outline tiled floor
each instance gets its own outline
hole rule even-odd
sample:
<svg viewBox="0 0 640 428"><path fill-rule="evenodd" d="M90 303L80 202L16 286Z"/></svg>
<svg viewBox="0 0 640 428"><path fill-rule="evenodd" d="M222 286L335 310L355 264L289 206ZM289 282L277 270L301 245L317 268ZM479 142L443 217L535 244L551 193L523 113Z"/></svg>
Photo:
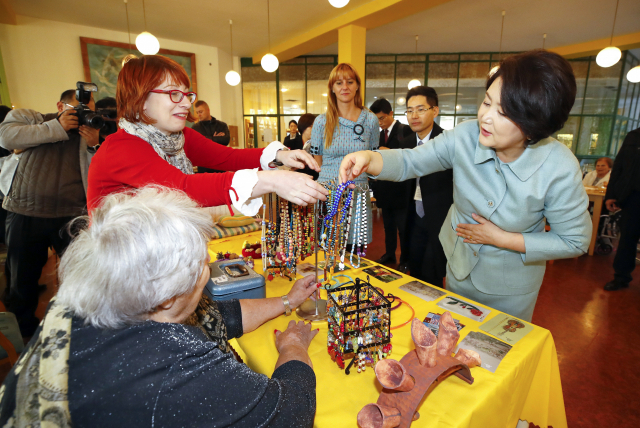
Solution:
<svg viewBox="0 0 640 428"><path fill-rule="evenodd" d="M534 323L550 330L554 337L558 353L566 408L569 427L640 427L640 368L635 366L640 362L640 267L635 273L635 279L629 289L613 292L606 292L601 288L612 276L613 272L611 267L613 256L583 256L579 258L555 261L548 266L533 318ZM48 283L48 289L42 296L37 315L43 315L48 300L56 288L56 280L51 273L55 266L55 259L51 256L40 283ZM369 246L368 258L375 260L384 254L382 218L374 211L373 224L376 241ZM0 366L0 379L4 378L9 369L8 365ZM399 259L399 249L395 257Z"/></svg>

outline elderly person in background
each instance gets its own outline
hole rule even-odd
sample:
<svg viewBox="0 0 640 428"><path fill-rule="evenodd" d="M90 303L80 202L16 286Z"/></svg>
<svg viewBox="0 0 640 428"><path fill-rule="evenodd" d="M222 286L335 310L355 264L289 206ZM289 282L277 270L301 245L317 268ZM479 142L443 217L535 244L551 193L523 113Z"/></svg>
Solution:
<svg viewBox="0 0 640 428"><path fill-rule="evenodd" d="M62 257L60 267L60 290L29 346L7 377L0 391L0 425L39 426L46 420L55 421L56 426L97 427L135 426L283 426L312 427L315 413L315 377L307 347L317 332L304 323L291 321L286 331L276 334L275 345L280 354L271 378L254 372L234 358L227 340L251 331L285 311L282 298L246 300L213 301L203 296L203 290L210 277L207 244L212 233L210 217L181 191L147 187L106 196L101 207L94 209L89 227L80 232ZM295 282L287 297L292 307L301 304L316 288L312 276Z"/></svg>
<svg viewBox="0 0 640 428"><path fill-rule="evenodd" d="M595 166L595 170L587 173L583 179L583 185L585 186L606 187L610 179L610 173L613 165L613 161L607 157L603 157L598 159Z"/></svg>

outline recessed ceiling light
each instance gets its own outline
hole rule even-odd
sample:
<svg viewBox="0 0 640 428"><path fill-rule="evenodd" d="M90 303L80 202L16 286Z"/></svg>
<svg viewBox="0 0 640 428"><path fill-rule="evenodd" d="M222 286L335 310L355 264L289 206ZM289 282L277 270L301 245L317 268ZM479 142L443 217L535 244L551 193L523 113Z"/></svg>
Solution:
<svg viewBox="0 0 640 428"><path fill-rule="evenodd" d="M314 101L307 101L307 104L314 104Z"/></svg>
<svg viewBox="0 0 640 428"><path fill-rule="evenodd" d="M286 92L289 90L287 88L283 88L282 87L281 92Z"/></svg>
<svg viewBox="0 0 640 428"><path fill-rule="evenodd" d="M323 93L322 95L323 97L327 97L327 93Z"/></svg>

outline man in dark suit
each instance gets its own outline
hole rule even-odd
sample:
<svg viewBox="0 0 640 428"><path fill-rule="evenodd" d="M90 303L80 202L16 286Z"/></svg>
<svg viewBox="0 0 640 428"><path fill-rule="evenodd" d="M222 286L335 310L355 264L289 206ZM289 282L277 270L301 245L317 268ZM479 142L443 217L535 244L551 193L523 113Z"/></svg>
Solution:
<svg viewBox="0 0 640 428"><path fill-rule="evenodd" d="M400 235L401 254L398 269L403 272L407 270L409 252L406 225L407 211L410 207L411 199L411 181L399 182L382 181L378 182L372 180L373 189L377 207L381 207L385 234L385 254L375 262L380 263L396 263L395 253L397 246L397 233ZM397 149L400 145L400 140L411 134L411 128L395 120L391 105L386 99L382 98L377 100L371 105L370 110L378 117L380 128L380 149Z"/></svg>
<svg viewBox="0 0 640 428"><path fill-rule="evenodd" d="M628 287L632 279L632 273L635 268L637 253L637 246L640 239L640 127L628 133L616 157L611 174L605 198L605 203L608 210L612 211L622 208L622 212L620 224L620 240L613 263L614 273L614 279L605 285L604 290L613 291Z"/></svg>
<svg viewBox="0 0 640 428"><path fill-rule="evenodd" d="M409 268L411 276L437 286L442 287L446 272L447 260L438 236L449 209L453 202L453 170L449 169L422 177L416 180L409 180L412 184L414 204L408 218L410 242L410 253ZM400 148L413 148L418 145L429 144L431 140L443 132L442 128L433 121L439 115L438 96L433 88L422 86L411 88L406 96L407 104L407 109L406 113L409 125L414 133L400 143Z"/></svg>

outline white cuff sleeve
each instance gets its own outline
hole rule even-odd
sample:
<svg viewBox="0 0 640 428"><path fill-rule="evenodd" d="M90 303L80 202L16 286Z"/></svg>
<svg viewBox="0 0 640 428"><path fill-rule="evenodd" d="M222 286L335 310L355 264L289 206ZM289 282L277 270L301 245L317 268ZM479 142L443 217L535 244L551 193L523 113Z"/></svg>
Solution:
<svg viewBox="0 0 640 428"><path fill-rule="evenodd" d="M276 156L276 151L283 149L287 149L280 141L274 141L268 145L264 150L261 156L260 161L262 170L266 171L271 170L276 170L277 168L273 168L269 167L269 163L274 161Z"/></svg>
<svg viewBox="0 0 640 428"><path fill-rule="evenodd" d="M258 181L257 169L248 169L235 172L231 185L232 189L229 190L231 200L234 207L243 214L249 216L253 216L257 214L262 204L262 198L251 198L252 191Z"/></svg>

